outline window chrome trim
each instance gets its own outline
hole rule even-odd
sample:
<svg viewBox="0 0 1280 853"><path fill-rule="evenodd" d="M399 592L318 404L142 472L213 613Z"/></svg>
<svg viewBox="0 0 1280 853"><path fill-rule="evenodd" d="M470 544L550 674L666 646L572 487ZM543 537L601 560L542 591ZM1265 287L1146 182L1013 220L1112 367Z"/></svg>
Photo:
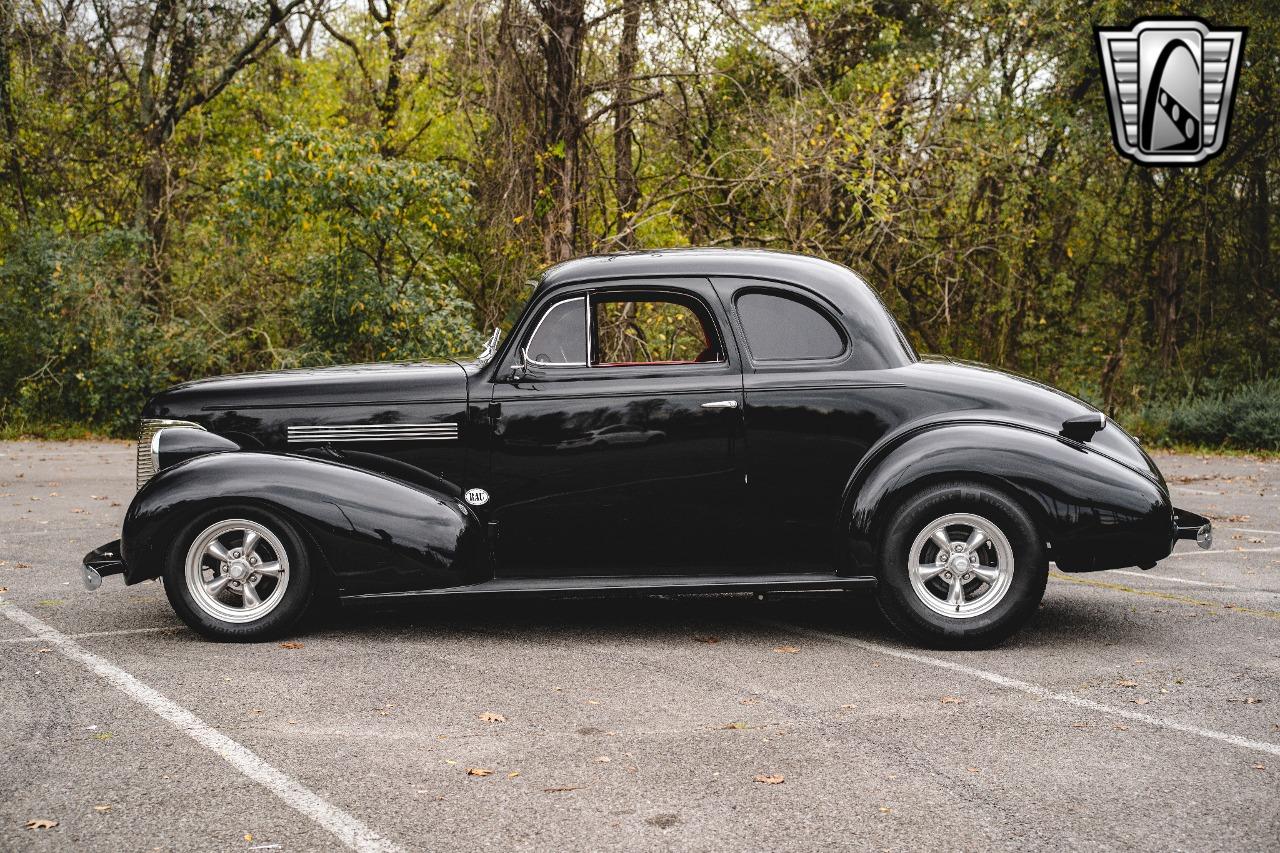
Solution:
<svg viewBox="0 0 1280 853"><path fill-rule="evenodd" d="M545 310L532 331L527 338L521 349L522 360L526 366L532 365L541 368L582 368L590 366L590 305L586 293L557 301ZM541 327L551 313L562 305L578 300L582 300L584 304L584 320L585 346L587 357L586 362L544 362L529 357L528 348L538 333Z"/></svg>

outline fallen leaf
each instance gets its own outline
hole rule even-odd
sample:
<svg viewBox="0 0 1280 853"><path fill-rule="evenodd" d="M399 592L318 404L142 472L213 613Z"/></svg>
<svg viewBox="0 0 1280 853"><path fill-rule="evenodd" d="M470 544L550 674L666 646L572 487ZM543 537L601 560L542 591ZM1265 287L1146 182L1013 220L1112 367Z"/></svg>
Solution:
<svg viewBox="0 0 1280 853"><path fill-rule="evenodd" d="M1256 697L1245 697L1241 698L1230 698L1226 700L1229 702L1253 705L1262 703L1263 699Z"/></svg>
<svg viewBox="0 0 1280 853"><path fill-rule="evenodd" d="M979 773L982 771L976 767L967 767L966 770L971 773Z"/></svg>
<svg viewBox="0 0 1280 853"><path fill-rule="evenodd" d="M1123 679L1115 681L1115 685L1120 687L1131 688L1138 686L1138 682L1131 680Z"/></svg>
<svg viewBox="0 0 1280 853"><path fill-rule="evenodd" d="M520 776L520 771L513 771L507 774L507 779L512 779L516 778Z"/></svg>
<svg viewBox="0 0 1280 853"><path fill-rule="evenodd" d="M1133 703L1139 705L1144 705L1149 704L1149 699L1143 697L1139 697L1132 700Z"/></svg>
<svg viewBox="0 0 1280 853"><path fill-rule="evenodd" d="M97 813L106 813L111 811L112 805L108 804L94 805L93 808Z"/></svg>
<svg viewBox="0 0 1280 853"><path fill-rule="evenodd" d="M1071 724L1073 728L1088 728L1089 724L1082 722L1076 722Z"/></svg>
<svg viewBox="0 0 1280 853"><path fill-rule="evenodd" d="M756 699L748 697L739 700L739 704L744 705L752 705L757 703Z"/></svg>
<svg viewBox="0 0 1280 853"><path fill-rule="evenodd" d="M892 812L892 808L883 806L879 808L880 813L884 814L888 814Z"/></svg>
<svg viewBox="0 0 1280 853"><path fill-rule="evenodd" d="M693 639L697 642L707 644L714 644L720 642L720 638L716 636L694 636Z"/></svg>
<svg viewBox="0 0 1280 853"><path fill-rule="evenodd" d="M1253 769L1262 771L1266 770L1266 765L1260 762L1253 765L1252 766Z"/></svg>
<svg viewBox="0 0 1280 853"><path fill-rule="evenodd" d="M774 653L789 654L797 654L800 648L789 645L783 645L785 646L780 646L773 649Z"/></svg>
<svg viewBox="0 0 1280 853"><path fill-rule="evenodd" d="M50 819L35 819L27 822L26 829L33 830L45 830L58 826L59 821Z"/></svg>
<svg viewBox="0 0 1280 853"><path fill-rule="evenodd" d="M729 723L728 723L721 727L722 729L731 730L740 730L747 729L748 725L742 721L734 721Z"/></svg>
<svg viewBox="0 0 1280 853"><path fill-rule="evenodd" d="M506 722L505 716L499 713L491 712L484 712L479 715L479 720L489 723L497 723Z"/></svg>
<svg viewBox="0 0 1280 853"><path fill-rule="evenodd" d="M600 763L607 763L611 761L611 758L608 756L601 756L594 758L595 762Z"/></svg>
<svg viewBox="0 0 1280 853"><path fill-rule="evenodd" d="M10 590L6 587L0 587L0 594L6 593Z"/></svg>
<svg viewBox="0 0 1280 853"><path fill-rule="evenodd" d="M1119 731L1129 731L1128 727L1122 724L1115 724L1113 727L1114 730Z"/></svg>
<svg viewBox="0 0 1280 853"><path fill-rule="evenodd" d="M758 774L753 777L753 781L759 783L769 785L775 785L785 783L785 776L781 774Z"/></svg>
<svg viewBox="0 0 1280 853"><path fill-rule="evenodd" d="M856 704L844 704L840 706L841 710L852 710L858 707Z"/></svg>
<svg viewBox="0 0 1280 853"><path fill-rule="evenodd" d="M253 836L251 833L247 833L242 837L247 843L253 841Z"/></svg>
<svg viewBox="0 0 1280 853"><path fill-rule="evenodd" d="M483 777L491 775L494 771L490 769L476 767L466 768L466 775L471 776Z"/></svg>
<svg viewBox="0 0 1280 853"><path fill-rule="evenodd" d="M579 790L582 786L563 786L559 787L543 788L543 793L559 793Z"/></svg>
<svg viewBox="0 0 1280 853"><path fill-rule="evenodd" d="M304 647L304 644L302 642L294 641L289 641L280 643L280 648L291 649L299 649Z"/></svg>
<svg viewBox="0 0 1280 853"><path fill-rule="evenodd" d="M948 696L944 696L940 700L941 704L963 704L966 700L960 697Z"/></svg>

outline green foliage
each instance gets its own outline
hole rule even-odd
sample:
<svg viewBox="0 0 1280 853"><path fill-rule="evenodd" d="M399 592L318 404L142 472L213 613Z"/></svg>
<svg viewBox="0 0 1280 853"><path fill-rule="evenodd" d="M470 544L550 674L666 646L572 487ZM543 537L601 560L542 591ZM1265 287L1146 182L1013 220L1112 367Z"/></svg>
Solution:
<svg viewBox="0 0 1280 853"><path fill-rule="evenodd" d="M1249 383L1227 391L1189 396L1178 401L1148 406L1143 413L1142 425L1149 432L1164 440L1200 446L1242 449L1280 450L1280 381L1269 380Z"/></svg>
<svg viewBox="0 0 1280 853"><path fill-rule="evenodd" d="M481 341L471 321L472 307L461 297L457 281L477 275L461 251L474 222L467 183L454 172L438 164L380 157L377 136L334 132L320 133L296 126L268 136L264 148L254 148L232 190L228 214L241 228L242 245L252 245L264 229L278 237L272 256L284 259L300 273L301 285L293 303L301 336L331 360L406 359L476 352Z"/></svg>
<svg viewBox="0 0 1280 853"><path fill-rule="evenodd" d="M182 362L181 342L166 338L157 327L153 311L143 302L139 279L141 237L133 231L107 231L90 238L70 240L36 232L9 249L0 268L0 347L7 355L0 367L0 383L12 393L7 394L2 414L6 420L80 423L115 432L131 430L149 391L174 380L169 367Z"/></svg>

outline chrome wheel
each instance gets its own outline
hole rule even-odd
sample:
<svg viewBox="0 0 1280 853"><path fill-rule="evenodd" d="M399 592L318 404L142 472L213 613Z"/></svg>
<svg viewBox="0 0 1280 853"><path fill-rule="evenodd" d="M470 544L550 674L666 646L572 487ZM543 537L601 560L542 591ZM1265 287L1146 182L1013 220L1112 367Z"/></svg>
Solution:
<svg viewBox="0 0 1280 853"><path fill-rule="evenodd" d="M196 537L188 551L185 564L186 581L195 605L208 615L225 622L248 623L266 616L281 603L289 582L289 559L280 538L260 523L244 519L228 519L208 527Z"/></svg>
<svg viewBox="0 0 1280 853"><path fill-rule="evenodd" d="M937 519L922 530L911 545L907 567L913 590L925 606L936 613L953 618L972 618L988 611L1002 600L1010 588L1014 571L1012 547L1003 532L989 520L973 514L953 513Z"/></svg>

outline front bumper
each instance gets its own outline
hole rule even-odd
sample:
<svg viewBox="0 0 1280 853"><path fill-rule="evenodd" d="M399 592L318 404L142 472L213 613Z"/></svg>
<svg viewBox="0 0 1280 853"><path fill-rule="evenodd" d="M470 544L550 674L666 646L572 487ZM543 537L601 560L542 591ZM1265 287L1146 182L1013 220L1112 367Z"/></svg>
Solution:
<svg viewBox="0 0 1280 853"><path fill-rule="evenodd" d="M1206 550L1211 548L1213 540L1212 523L1208 518L1180 508L1175 508L1173 517L1175 530L1177 539L1195 540L1200 548Z"/></svg>
<svg viewBox="0 0 1280 853"><path fill-rule="evenodd" d="M86 588L91 591L100 587L104 576L124 573L126 567L121 554L121 543L119 539L98 547L84 556L82 563L82 579Z"/></svg>

